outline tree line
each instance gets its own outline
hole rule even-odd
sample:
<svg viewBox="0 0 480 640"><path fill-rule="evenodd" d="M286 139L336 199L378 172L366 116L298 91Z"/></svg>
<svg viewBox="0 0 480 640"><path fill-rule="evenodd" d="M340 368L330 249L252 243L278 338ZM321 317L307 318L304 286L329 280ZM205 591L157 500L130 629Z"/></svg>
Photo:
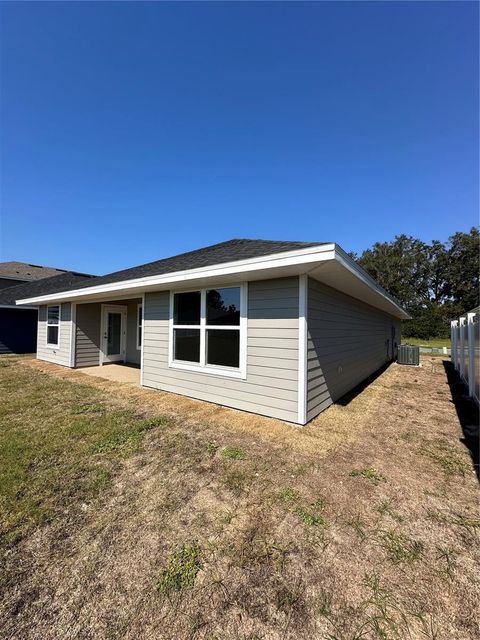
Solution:
<svg viewBox="0 0 480 640"><path fill-rule="evenodd" d="M431 337L448 337L450 333L450 321L479 305L479 270L480 236L478 227L472 227L469 233L459 232L454 234L445 242L434 240L429 244L411 236L401 235L395 237L393 241L375 244L360 255L350 254L360 266L364 269L407 309L413 319L402 323L402 332L405 337L416 337L424 339Z"/></svg>

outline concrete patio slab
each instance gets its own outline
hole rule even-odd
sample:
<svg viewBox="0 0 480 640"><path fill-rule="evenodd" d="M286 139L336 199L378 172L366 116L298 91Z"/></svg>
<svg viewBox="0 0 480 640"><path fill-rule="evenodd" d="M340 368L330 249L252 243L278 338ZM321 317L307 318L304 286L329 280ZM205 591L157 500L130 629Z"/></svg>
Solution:
<svg viewBox="0 0 480 640"><path fill-rule="evenodd" d="M101 366L95 366L76 369L77 371L90 376L102 378L115 382L140 386L140 368L134 366L122 364L112 364L114 363Z"/></svg>

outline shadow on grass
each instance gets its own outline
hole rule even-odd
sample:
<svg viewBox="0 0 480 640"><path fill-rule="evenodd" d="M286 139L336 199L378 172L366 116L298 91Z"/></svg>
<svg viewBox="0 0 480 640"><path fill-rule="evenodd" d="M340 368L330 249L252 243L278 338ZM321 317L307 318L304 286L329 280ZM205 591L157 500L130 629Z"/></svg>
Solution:
<svg viewBox="0 0 480 640"><path fill-rule="evenodd" d="M452 398L463 433L463 437L461 441L469 450L477 477L480 483L480 438L479 415L479 409L473 399L468 396L468 389L451 362L443 359L443 364L447 376L447 380L450 388Z"/></svg>
<svg viewBox="0 0 480 640"><path fill-rule="evenodd" d="M346 406L360 394L372 383L380 376L385 372L392 363L392 361L389 361L371 375L345 394L334 403L342 406Z"/></svg>

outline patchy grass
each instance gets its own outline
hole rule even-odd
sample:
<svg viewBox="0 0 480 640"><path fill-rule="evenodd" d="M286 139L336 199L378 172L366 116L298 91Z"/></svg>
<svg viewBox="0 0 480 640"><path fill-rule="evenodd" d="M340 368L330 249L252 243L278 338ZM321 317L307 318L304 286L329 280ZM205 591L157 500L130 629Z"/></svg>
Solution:
<svg viewBox="0 0 480 640"><path fill-rule="evenodd" d="M222 456L229 459L240 460L244 460L246 456L244 451L240 447L235 447L227 446L222 449Z"/></svg>
<svg viewBox="0 0 480 640"><path fill-rule="evenodd" d="M169 422L165 417L146 418L133 410L110 407L98 391L87 385L74 385L16 366L15 376L2 379L2 401L0 405L0 497L1 510L0 521L0 537L3 545L18 541L36 527L51 521L66 510L77 509L79 504L93 500L108 487L112 474L120 458L140 450L146 431Z"/></svg>
<svg viewBox="0 0 480 640"><path fill-rule="evenodd" d="M360 477L365 478L371 480L376 484L380 482L386 482L387 478L381 473L373 467L368 467L360 470L356 469L352 470L349 475L353 477Z"/></svg>
<svg viewBox="0 0 480 640"><path fill-rule="evenodd" d="M452 476L457 475L464 476L467 469L466 461L460 455L457 449L450 443L443 438L441 438L427 444L420 449L420 453L439 465L446 476Z"/></svg>
<svg viewBox="0 0 480 640"><path fill-rule="evenodd" d="M460 442L462 433L441 362L435 369L391 367L345 405L334 405L304 429L176 396L114 383L19 357L0 369L0 503L3 543L0 579L3 637L38 640L73 637L196 639L355 640L477 639L478 567L480 532L477 483L468 451Z"/></svg>
<svg viewBox="0 0 480 640"><path fill-rule="evenodd" d="M404 534L394 530L389 530L382 533L381 538L381 545L386 552L390 560L396 564L407 563L411 563L421 557L424 548L421 542L413 539Z"/></svg>
<svg viewBox="0 0 480 640"><path fill-rule="evenodd" d="M189 589L193 587L196 577L203 565L202 558L202 550L198 544L195 542L191 544L184 545L168 557L165 569L161 571L155 586L158 591L164 593L170 593L174 591L181 591L185 589Z"/></svg>

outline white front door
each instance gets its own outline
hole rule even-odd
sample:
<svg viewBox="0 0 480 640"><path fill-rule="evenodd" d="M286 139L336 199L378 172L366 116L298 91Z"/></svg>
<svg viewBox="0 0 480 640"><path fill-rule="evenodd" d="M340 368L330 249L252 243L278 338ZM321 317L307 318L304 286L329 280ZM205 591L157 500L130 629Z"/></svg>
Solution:
<svg viewBox="0 0 480 640"><path fill-rule="evenodd" d="M101 349L101 364L121 361L125 362L126 358L126 345L127 307L118 305L102 305Z"/></svg>

